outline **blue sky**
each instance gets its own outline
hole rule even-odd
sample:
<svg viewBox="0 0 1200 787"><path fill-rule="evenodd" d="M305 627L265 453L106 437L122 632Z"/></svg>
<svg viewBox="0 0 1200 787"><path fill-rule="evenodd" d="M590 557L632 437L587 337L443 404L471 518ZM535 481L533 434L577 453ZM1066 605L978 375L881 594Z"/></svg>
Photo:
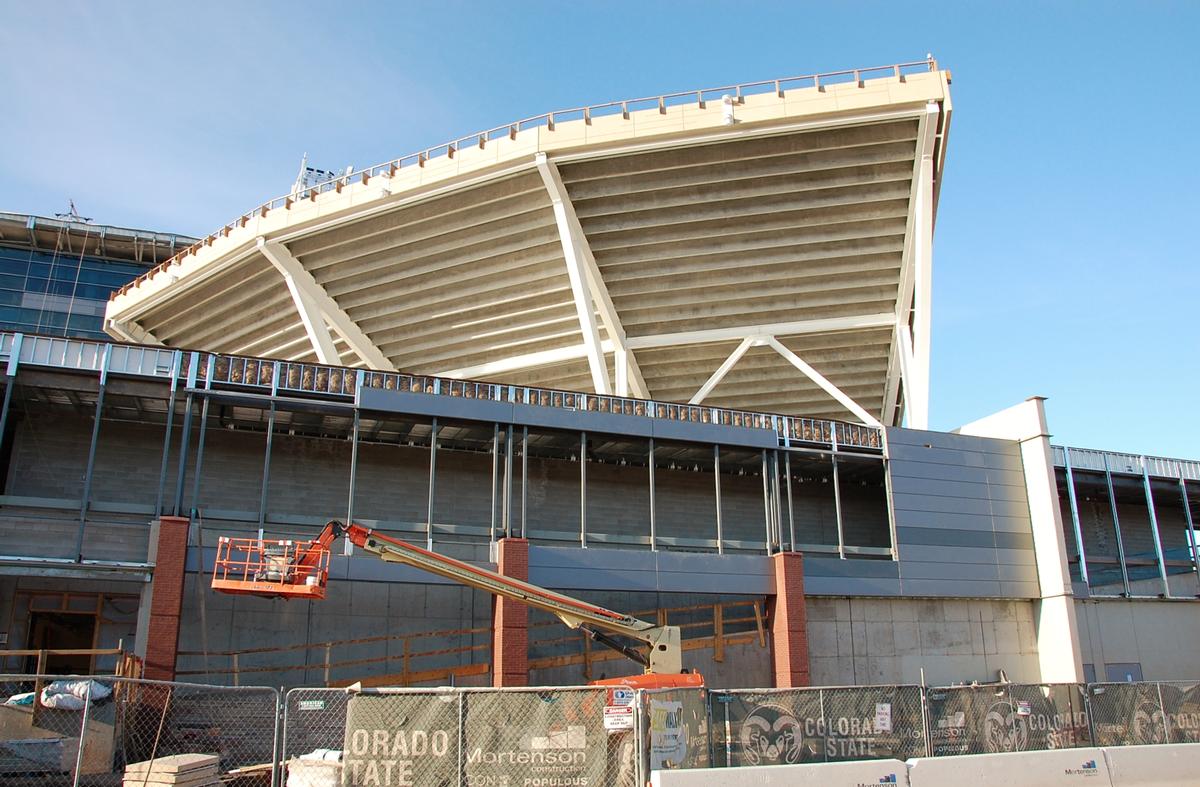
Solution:
<svg viewBox="0 0 1200 787"><path fill-rule="evenodd" d="M508 3L34 3L0 0L0 59L6 95L0 129L0 209L45 215L64 210L68 197L98 222L203 235L291 185L302 152L323 168L373 164L477 130L553 109L684 89L919 59L930 51L953 73L954 117L936 235L932 426L946 430L1034 395L1045 395L1056 442L1200 459L1200 255L1194 242L1200 207L1200 101L1200 3L785 3L522 2Z"/></svg>

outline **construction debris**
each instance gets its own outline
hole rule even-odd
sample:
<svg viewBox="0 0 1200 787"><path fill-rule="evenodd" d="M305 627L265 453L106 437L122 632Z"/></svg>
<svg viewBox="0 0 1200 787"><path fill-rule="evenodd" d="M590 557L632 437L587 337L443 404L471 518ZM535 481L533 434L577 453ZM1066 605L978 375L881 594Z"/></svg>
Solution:
<svg viewBox="0 0 1200 787"><path fill-rule="evenodd" d="M216 755L202 754L182 754L157 758L152 760L131 764L126 767L123 787L220 787L221 782L218 776L219 759Z"/></svg>

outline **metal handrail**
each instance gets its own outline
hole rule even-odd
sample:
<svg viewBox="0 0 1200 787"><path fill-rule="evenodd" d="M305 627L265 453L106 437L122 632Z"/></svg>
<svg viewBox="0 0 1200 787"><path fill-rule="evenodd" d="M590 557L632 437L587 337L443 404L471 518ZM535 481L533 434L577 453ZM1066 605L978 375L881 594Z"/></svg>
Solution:
<svg viewBox="0 0 1200 787"><path fill-rule="evenodd" d="M553 132L559 122L582 121L590 126L593 118L619 114L628 121L631 112L656 109L664 115L669 107L693 102L703 110L708 100L718 100L728 94L741 104L747 95L772 92L782 99L787 90L805 87L823 90L825 85L847 81L862 86L865 80L888 77L902 79L908 73L937 70L937 60L929 57L923 60L857 69L849 69L670 93L647 97L608 102L548 112L470 134L354 172L348 170L345 174L264 202L206 237L199 240L112 293L110 301L118 297L205 246L210 246L220 237L226 237L234 230L244 226L255 217L265 217L271 210L290 207L294 202L304 199L315 200L316 196L327 191L339 191L357 179L365 186L371 178L386 174L390 177L402 168L415 165L421 167L434 158L451 158L464 147L485 147L488 142L505 137L514 140L520 131L541 127Z"/></svg>
<svg viewBox="0 0 1200 787"><path fill-rule="evenodd" d="M229 386L271 393L313 394L328 399L354 402L359 387L466 398L704 424L774 430L785 446L795 442L832 447L883 451L882 431L874 427L841 421L572 391L541 387L456 379L427 375L362 369L234 355L5 332L0 332L0 361L11 359L15 347L18 363L101 372L105 346L110 347L106 373L191 381L197 387Z"/></svg>

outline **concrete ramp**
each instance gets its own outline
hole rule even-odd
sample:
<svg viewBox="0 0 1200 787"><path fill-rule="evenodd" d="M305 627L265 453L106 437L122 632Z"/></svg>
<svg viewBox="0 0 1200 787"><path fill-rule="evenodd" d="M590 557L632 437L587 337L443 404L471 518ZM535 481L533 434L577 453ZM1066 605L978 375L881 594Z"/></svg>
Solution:
<svg viewBox="0 0 1200 787"><path fill-rule="evenodd" d="M1103 752L1113 787L1186 787L1200 783L1200 743L1134 746L1105 748Z"/></svg>
<svg viewBox="0 0 1200 787"><path fill-rule="evenodd" d="M740 767L736 768L653 771L651 778L652 787L697 787L712 785L727 787L856 787L863 784L904 786L909 784L905 763L898 760L875 760L854 762Z"/></svg>

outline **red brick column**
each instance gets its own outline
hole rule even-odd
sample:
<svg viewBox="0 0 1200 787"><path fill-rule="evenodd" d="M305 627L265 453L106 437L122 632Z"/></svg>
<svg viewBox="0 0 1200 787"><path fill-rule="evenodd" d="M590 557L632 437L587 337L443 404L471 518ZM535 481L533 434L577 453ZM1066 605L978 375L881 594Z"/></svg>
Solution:
<svg viewBox="0 0 1200 787"><path fill-rule="evenodd" d="M498 687L527 686L529 682L528 671L528 607L516 601L496 596L493 601L493 625L492 658L493 686ZM524 581L528 581L528 540L504 537L497 544L498 573Z"/></svg>
<svg viewBox="0 0 1200 787"><path fill-rule="evenodd" d="M149 679L173 680L175 676L176 658L182 603L189 522L185 517L164 517L160 518L151 593L150 617L145 651L144 676Z"/></svg>
<svg viewBox="0 0 1200 787"><path fill-rule="evenodd" d="M795 552L786 552L772 555L775 594L768 603L770 625L772 668L775 686L780 688L806 686L810 684L809 660L802 554Z"/></svg>

